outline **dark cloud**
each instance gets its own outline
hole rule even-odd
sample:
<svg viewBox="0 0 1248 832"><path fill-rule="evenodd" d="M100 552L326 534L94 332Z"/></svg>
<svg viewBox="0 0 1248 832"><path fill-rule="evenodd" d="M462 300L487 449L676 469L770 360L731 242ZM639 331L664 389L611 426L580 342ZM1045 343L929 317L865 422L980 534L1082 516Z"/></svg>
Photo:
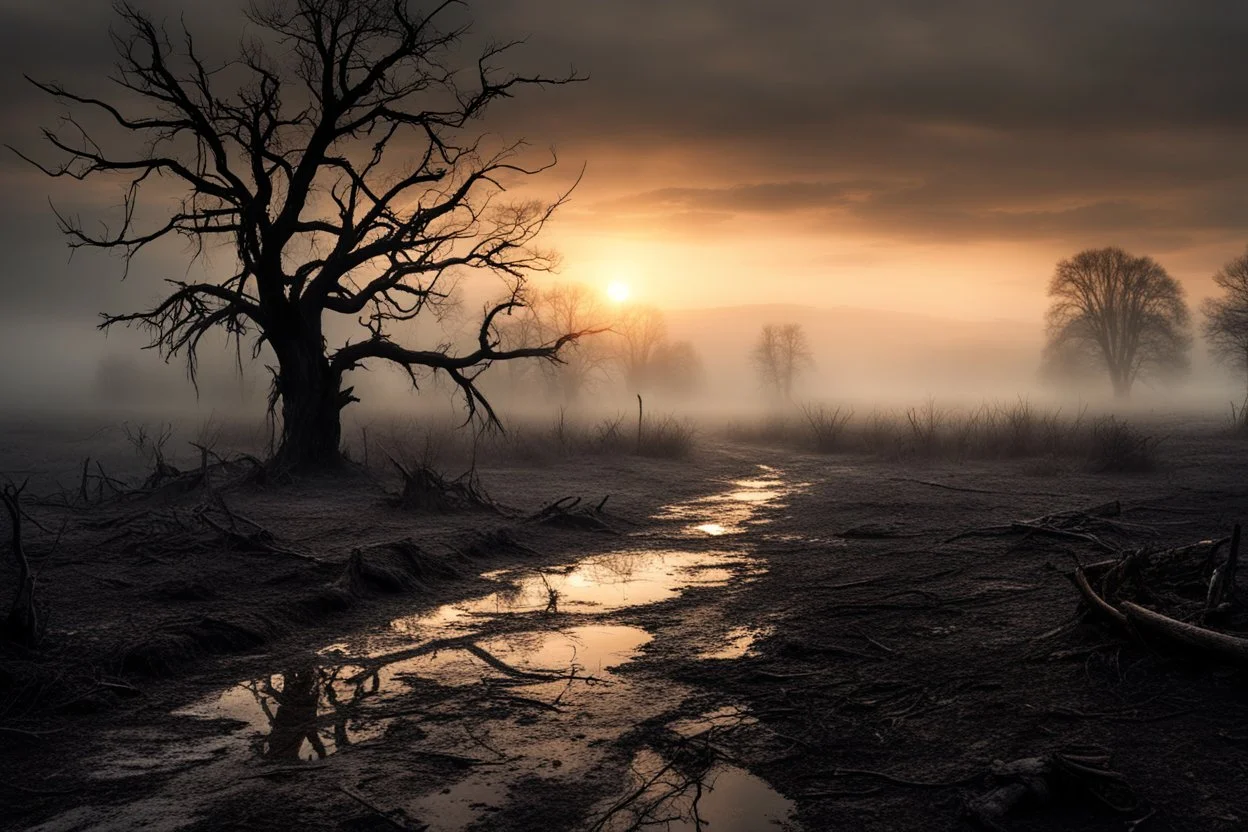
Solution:
<svg viewBox="0 0 1248 832"><path fill-rule="evenodd" d="M1242 151L1248 130L1248 5L1239 0L793 0L765 3L754 0L491 0L474 4L479 40L528 34L529 42L514 54L515 69L557 72L572 64L592 77L588 83L535 92L497 109L491 128L558 145L563 159L589 164L578 221L622 224L665 217L669 227L707 234L732 217L803 214L818 234L833 226L918 240L1138 238L1176 247L1200 236L1239 234L1248 219L1248 159ZM59 111L19 80L23 72L98 89L111 66L108 4L94 0L0 0L0 139L27 147L37 143L37 127ZM184 12L203 49L230 53L244 33L239 0L204 3L146 3L175 26ZM26 270L64 253L46 248L49 234L30 232L46 191L11 191L1 240ZM15 160L6 156L0 172L14 170Z"/></svg>

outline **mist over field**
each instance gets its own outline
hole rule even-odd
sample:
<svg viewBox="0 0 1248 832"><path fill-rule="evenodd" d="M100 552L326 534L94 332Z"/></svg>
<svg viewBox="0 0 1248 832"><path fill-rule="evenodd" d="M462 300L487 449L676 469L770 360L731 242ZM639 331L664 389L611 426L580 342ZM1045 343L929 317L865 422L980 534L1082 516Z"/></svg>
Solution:
<svg viewBox="0 0 1248 832"><path fill-rule="evenodd" d="M41 832L232 829L440 832L944 832L1236 832L1247 828L1248 589L1241 551L1248 492L1248 6L1240 0L953 0L628 0L217 0L0 0L0 828Z"/></svg>

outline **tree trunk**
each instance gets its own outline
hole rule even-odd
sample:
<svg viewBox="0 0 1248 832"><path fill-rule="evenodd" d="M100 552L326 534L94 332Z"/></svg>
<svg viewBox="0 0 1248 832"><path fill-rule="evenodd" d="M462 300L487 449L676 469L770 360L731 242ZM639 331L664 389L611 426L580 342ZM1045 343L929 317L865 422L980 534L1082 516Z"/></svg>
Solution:
<svg viewBox="0 0 1248 832"><path fill-rule="evenodd" d="M276 391L281 403L281 440L274 462L283 471L332 466L341 462L341 409L348 399L341 390L341 377L331 369L318 333L316 338L301 338L273 344L279 363Z"/></svg>
<svg viewBox="0 0 1248 832"><path fill-rule="evenodd" d="M1115 399L1129 399L1132 386L1132 380L1128 372L1111 372L1111 377Z"/></svg>

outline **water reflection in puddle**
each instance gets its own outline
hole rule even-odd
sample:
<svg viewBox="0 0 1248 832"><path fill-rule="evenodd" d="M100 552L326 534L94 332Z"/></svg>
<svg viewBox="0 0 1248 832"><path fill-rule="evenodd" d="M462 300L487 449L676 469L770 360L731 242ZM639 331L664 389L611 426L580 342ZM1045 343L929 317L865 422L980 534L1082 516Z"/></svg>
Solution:
<svg viewBox="0 0 1248 832"><path fill-rule="evenodd" d="M765 465L758 465L760 476L730 481L728 490L691 501L664 507L654 519L687 523L685 533L692 536L719 536L741 534L748 526L769 523L770 519L757 517L760 508L784 505L782 499L809 485L805 483L788 484L784 481L776 469Z"/></svg>
<svg viewBox="0 0 1248 832"><path fill-rule="evenodd" d="M690 586L723 584L734 574L728 567L742 562L742 557L724 553L629 550L588 557L562 570L548 570L517 577L504 588L481 598L443 607L431 614L397 619L390 624L398 632L425 632L432 626L466 622L473 617L494 616L504 613L545 612L605 612L668 600ZM494 573L491 577L504 577L508 573Z"/></svg>
<svg viewBox="0 0 1248 832"><path fill-rule="evenodd" d="M279 762L322 759L347 746L381 736L391 718L408 715L383 706L398 700L422 683L444 689L441 698L452 696L445 689L478 684L492 679L525 684L528 697L565 694L571 681L609 680L611 670L631 660L652 637L640 628L618 625L584 625L561 631L509 634L427 651L403 650L367 660L366 664L333 663L334 655L323 655L280 674L241 683L217 696L178 711L174 715L208 719L229 719L245 723L244 733L253 738L253 747L262 758Z"/></svg>
<svg viewBox="0 0 1248 832"><path fill-rule="evenodd" d="M769 828L783 828L793 813L794 805L757 777L740 768L724 763L717 763L703 771L691 771L689 765L680 765L646 748L635 757L632 766L632 782L627 790L627 802L617 803L597 828L610 832L649 828L677 831L756 832Z"/></svg>
<svg viewBox="0 0 1248 832"><path fill-rule="evenodd" d="M506 802L511 789L525 777L572 784L601 771L616 740L684 699L688 692L670 680L614 672L634 658L652 636L641 628L576 618L671 600L692 586L719 585L751 571L752 561L740 553L632 549L580 559L556 570L496 572L481 576L500 583L486 596L392 621L390 625L288 660L267 677L247 680L176 713L183 717L237 720L243 727L213 740L218 759L238 760L241 750L271 762L316 761L355 744L386 741L374 747L415 755L482 758L459 777L429 791L410 793L402 807L432 829L463 829ZM718 762L701 770L699 790L652 795L676 818L669 829L697 829L698 818L713 822L716 832L762 828L789 815L790 804L746 771ZM666 508L660 517L681 522L690 536L732 535L769 520L759 516L764 507L776 507L799 487L785 483L777 470L760 465L757 475L730 482L722 493ZM764 629L742 627L729 631L722 647L702 658L734 658L745 654ZM660 753L646 751L634 761L634 775L661 779L676 771ZM678 734L696 734L709 728L705 719L671 727ZM722 718L741 720L740 713L725 711Z"/></svg>
<svg viewBox="0 0 1248 832"><path fill-rule="evenodd" d="M747 655L757 640L771 633L771 627L743 627L732 628L724 635L722 644L714 650L706 651L698 655L700 659L736 659Z"/></svg>

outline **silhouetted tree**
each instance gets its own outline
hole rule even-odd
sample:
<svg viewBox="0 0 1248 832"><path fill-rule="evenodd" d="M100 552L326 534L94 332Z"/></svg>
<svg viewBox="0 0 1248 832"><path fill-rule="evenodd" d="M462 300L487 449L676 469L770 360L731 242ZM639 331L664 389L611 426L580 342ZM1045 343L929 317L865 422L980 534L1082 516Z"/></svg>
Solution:
<svg viewBox="0 0 1248 832"><path fill-rule="evenodd" d="M621 310L612 327L617 336L618 359L622 369L625 383L631 391L646 391L649 383L656 351L666 342L667 327L665 318L661 310L654 306L645 304L629 304Z"/></svg>
<svg viewBox="0 0 1248 832"><path fill-rule="evenodd" d="M497 418L474 381L491 362L525 358L553 359L578 333L564 331L546 342L500 348L496 322L522 304L526 275L553 267L552 255L532 245L563 196L553 204L503 204L498 198L507 180L540 173L555 162L527 168L516 159L521 144L500 145L474 128L492 104L531 87L577 80L501 74L493 65L513 44L490 45L466 73L453 66L466 28L446 21L452 1L416 13L406 0L275 0L253 4L246 15L256 28L234 61L215 63L201 58L188 31L173 39L150 17L126 3L117 7L125 31L114 36L120 60L114 82L122 88L114 102L73 92L56 83L32 82L73 110L95 113L113 129L94 129L74 118L43 134L62 157L52 165L36 163L47 175L81 179L112 174L128 179L120 227L96 232L74 218L57 214L71 246L116 250L129 260L156 240L187 237L197 255L207 246L225 246L236 263L232 275L210 282L172 281L169 295L145 312L104 316L103 327L121 324L143 327L166 358L183 353L194 381L197 348L204 334L220 327L235 340L255 334L254 356L266 344L276 358L271 408L281 412L281 443L275 460L281 468L331 462L339 458L340 411L356 398L342 384L344 373L375 361L397 363L416 381L423 373L444 373L461 389L471 417ZM473 348L410 349L393 339L396 327L448 302L453 275L462 269L494 272L506 285L505 299L484 308ZM139 197L158 183L181 193L179 205L150 227L139 227ZM326 345L326 320L343 320L356 334L335 350ZM129 136L128 148L105 149L106 136Z"/></svg>
<svg viewBox="0 0 1248 832"><path fill-rule="evenodd" d="M539 369L546 384L565 404L575 404L583 393L598 378L606 374L610 358L605 344L595 337L607 328L606 316L597 293L581 283L560 283L526 294L526 308L508 321L503 329L503 345L549 342L568 332L578 333L580 337L563 349L558 362L544 362ZM522 372L531 368L521 367Z"/></svg>
<svg viewBox="0 0 1248 832"><path fill-rule="evenodd" d="M801 373L813 366L813 357L803 328L799 324L765 325L751 355L764 387L786 401L791 401L794 382Z"/></svg>
<svg viewBox="0 0 1248 832"><path fill-rule="evenodd" d="M1213 355L1223 363L1248 374L1248 252L1228 262L1214 277L1214 281L1223 291L1222 297L1205 299L1202 309L1205 317L1203 329Z"/></svg>
<svg viewBox="0 0 1248 832"><path fill-rule="evenodd" d="M653 351L647 376L652 387L671 394L686 395L695 391L703 381L704 369L702 361L691 341L670 341L664 340Z"/></svg>
<svg viewBox="0 0 1248 832"><path fill-rule="evenodd" d="M1096 364L1107 370L1116 396L1127 397L1136 379L1143 373L1174 374L1187 369L1189 315L1180 284L1150 257L1135 257L1118 248L1088 249L1058 263L1048 290L1053 302L1048 313L1048 342L1045 362L1084 363Z"/></svg>

